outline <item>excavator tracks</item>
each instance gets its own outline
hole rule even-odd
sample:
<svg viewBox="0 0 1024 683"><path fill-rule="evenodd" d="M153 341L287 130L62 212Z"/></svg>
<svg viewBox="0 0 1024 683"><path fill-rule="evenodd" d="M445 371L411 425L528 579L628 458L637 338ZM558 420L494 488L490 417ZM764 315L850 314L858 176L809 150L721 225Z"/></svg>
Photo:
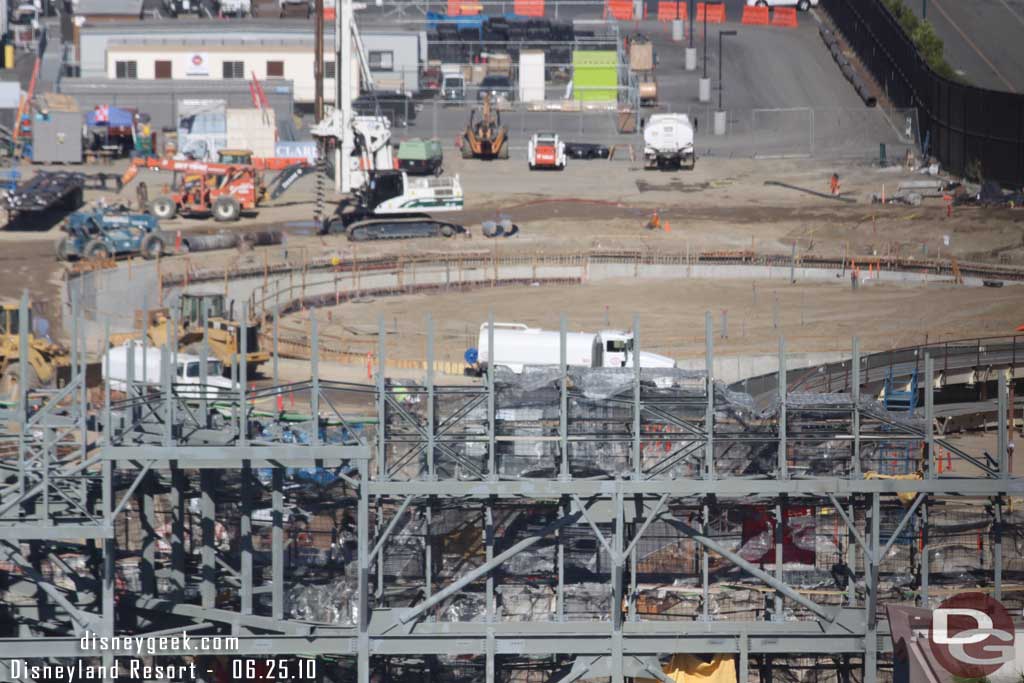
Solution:
<svg viewBox="0 0 1024 683"><path fill-rule="evenodd" d="M353 223L344 231L350 241L389 240L431 237L450 237L467 232L462 225L425 217L367 219Z"/></svg>

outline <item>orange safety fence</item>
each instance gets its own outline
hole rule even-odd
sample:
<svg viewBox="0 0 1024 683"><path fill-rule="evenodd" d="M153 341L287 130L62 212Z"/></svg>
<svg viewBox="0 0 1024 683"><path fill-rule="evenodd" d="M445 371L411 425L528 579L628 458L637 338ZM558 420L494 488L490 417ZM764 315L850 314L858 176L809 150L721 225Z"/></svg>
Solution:
<svg viewBox="0 0 1024 683"><path fill-rule="evenodd" d="M748 25L768 25L770 20L769 15L769 10L767 6L744 6L741 23Z"/></svg>
<svg viewBox="0 0 1024 683"><path fill-rule="evenodd" d="M792 8L784 8L780 7L774 9L771 23L775 26L792 27L797 27L798 23L796 9Z"/></svg>
<svg viewBox="0 0 1024 683"><path fill-rule="evenodd" d="M705 14L707 23L723 23L726 19L725 5L722 3L699 3L697 5L696 22L705 22Z"/></svg>
<svg viewBox="0 0 1024 683"><path fill-rule="evenodd" d="M610 16L618 20L633 20L634 16L632 0L607 0L604 13L604 18Z"/></svg>
<svg viewBox="0 0 1024 683"><path fill-rule="evenodd" d="M514 0L514 13L519 16L540 17L545 17L545 0Z"/></svg>
<svg viewBox="0 0 1024 683"><path fill-rule="evenodd" d="M679 18L679 3L675 2L668 2L661 0L658 1L657 8L657 20L660 22L664 22L673 21Z"/></svg>

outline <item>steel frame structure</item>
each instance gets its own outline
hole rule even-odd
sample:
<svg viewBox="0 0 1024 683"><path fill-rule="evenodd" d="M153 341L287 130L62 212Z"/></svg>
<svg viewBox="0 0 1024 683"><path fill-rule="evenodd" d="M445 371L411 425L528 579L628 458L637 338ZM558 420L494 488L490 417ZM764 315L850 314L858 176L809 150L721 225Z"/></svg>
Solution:
<svg viewBox="0 0 1024 683"><path fill-rule="evenodd" d="M494 683L502 656L560 655L572 662L561 683L598 676L668 679L657 658L670 653L736 653L740 680L747 681L751 657L771 666L772 657L840 657L863 668L863 681L876 681L880 655L889 647L878 603L880 564L897 537L939 497L956 496L984 500L1000 517L1005 496L1024 494L1024 482L1011 476L1007 461L1007 372L999 374L998 458L976 458L941 441L932 433L934 365L930 357L924 362L924 430L909 428L882 436L864 426L876 417L860 397L862 357L853 339L849 401L842 408L852 429L828 437L850 444L850 464L842 475L806 476L791 466L791 446L805 437L786 426L801 408L788 405L784 340L779 342L779 411L775 431L755 437L776 442L777 465L769 476L723 477L716 466L716 447L752 435L716 429L713 326L710 312L705 319L706 357L702 399L690 402L697 419L679 419L648 391L635 353L631 395L624 399L633 420L622 429L631 455L627 474L598 478L576 475L571 455L575 442L611 437L572 431L568 406L577 390L570 386L566 355L567 322L563 315L558 425L540 439L557 446L554 475L531 478L503 475L496 460L502 441L515 440L498 429L495 368L476 386L442 386L435 383L433 322L426 318L426 381L411 390L388 381L384 324L380 322L376 376L372 385L320 380L316 318L311 316L311 380L287 385L279 383L275 345L272 386L251 390L244 361L233 369L239 392L230 402L207 395L185 399L171 381L175 341L161 351L164 372L159 390L133 383L125 400L113 401L108 387L102 408L90 410L85 385L84 341L72 319L72 380L48 395L37 412L24 381L6 438L17 445L17 469L9 459L0 462L8 481L0 491L0 550L12 569L39 588L51 609L68 614L71 629L60 633L19 617L17 634L0 637L0 678L8 658L78 657L82 632L160 635L180 630L234 635L239 646L223 655L330 655L354 658L357 683L369 683L374 657L468 655L484 658L486 683ZM350 627L285 618L285 469L291 467L335 467L353 496L343 503L355 509L356 620ZM839 608L820 605L784 580L782 524L775 525L775 569L769 572L716 541L706 530L710 509L753 501L778 510L789 501L817 501L834 507L844 521L850 567L863 564L864 597L853 591ZM495 609L495 571L512 557L571 525L587 525L612 561L608 582L612 605L606 622L577 622L566 620L564 554L558 546L556 609L549 622L503 622ZM383 559L398 521L411 507L429 513L443 499L483 511L484 562L443 586L431 575L430 544L420 599L411 607L382 607ZM701 547L700 569L703 611L694 621L650 621L637 614L637 544L655 519L668 523ZM378 425L374 439L352 438L340 445L322 443L319 424L309 423L309 444L271 443L252 432L253 401L289 393L308 394L311 417L328 413L347 424L331 402L332 391L359 394L373 401ZM707 613L711 553L727 560L774 591L773 607L765 621L718 621ZM100 567L82 582L98 596L93 605L78 604L37 569L50 544L84 542ZM878 440L924 443L921 479L868 479L862 470L861 446ZM117 520L135 500L142 520L141 592L118 594L115 578ZM240 540L237 567L217 555L216 538L217 471L239 471ZM555 505L559 517L542 529L501 550L495 536L494 509L504 503ZM482 581L486 607L484 622L451 623L435 620L432 610L444 600ZM254 569L253 515L261 495L268 494L271 525L270 582L261 583ZM645 465L644 444L671 439L670 458L695 457L698 475L685 478ZM197 576L187 573L184 511L189 495L198 496L201 519ZM169 560L158 570L155 495L168 490L173 508ZM935 454L940 444L979 469L978 477L939 476ZM915 496L890 537L882 537L879 511L901 493ZM996 525L992 579L997 599L1002 591L1001 539ZM470 410L485 412L483 432L458 429ZM425 421L406 409L410 390L426 402ZM217 601L225 583L238 589L237 610ZM463 406L444 416L437 409L441 397L459 396ZM669 436L644 429L655 417L679 428ZM810 620L786 621L782 615L789 604L815 615ZM472 443L484 457L469 463L454 445ZM929 600L928 562L923 563L918 594L922 602ZM264 492L252 474L258 468L272 469L272 480ZM702 510L697 523L676 513L683 508ZM187 586L199 585L198 602L185 599ZM640 321L634 317L635 348L640 349ZM105 426L98 438L89 426L94 418ZM158 590L158 574L169 581L170 589ZM858 524L855 509L865 511L865 524ZM21 377L27 377L27 359L21 358ZM256 603L269 594L269 609Z"/></svg>

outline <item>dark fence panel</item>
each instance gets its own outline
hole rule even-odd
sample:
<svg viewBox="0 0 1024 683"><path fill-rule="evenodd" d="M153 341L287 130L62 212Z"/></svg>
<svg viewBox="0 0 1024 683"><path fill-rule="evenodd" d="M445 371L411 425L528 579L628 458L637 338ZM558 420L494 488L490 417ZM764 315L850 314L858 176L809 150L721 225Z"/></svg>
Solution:
<svg viewBox="0 0 1024 683"><path fill-rule="evenodd" d="M840 30L893 103L899 107L917 107L923 141L928 144L927 152L937 157L945 168L961 175L972 165L979 164L982 178L1020 187L1024 182L1024 95L988 90L951 81L936 74L924 61L895 19L880 0L823 0L823 4Z"/></svg>

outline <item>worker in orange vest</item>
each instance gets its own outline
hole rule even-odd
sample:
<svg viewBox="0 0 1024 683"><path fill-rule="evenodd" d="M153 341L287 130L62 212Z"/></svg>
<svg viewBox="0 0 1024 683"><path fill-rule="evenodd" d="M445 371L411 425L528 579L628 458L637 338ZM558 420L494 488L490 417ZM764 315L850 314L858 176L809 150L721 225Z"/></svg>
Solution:
<svg viewBox="0 0 1024 683"><path fill-rule="evenodd" d="M943 198L945 202L946 206L946 212L947 218L951 218L952 216L953 195L948 193L944 193Z"/></svg>
<svg viewBox="0 0 1024 683"><path fill-rule="evenodd" d="M655 210L644 228L651 230L661 230L661 221L657 210Z"/></svg>
<svg viewBox="0 0 1024 683"><path fill-rule="evenodd" d="M830 179L830 191L833 196L840 196L840 182L839 177L837 173L833 173Z"/></svg>

